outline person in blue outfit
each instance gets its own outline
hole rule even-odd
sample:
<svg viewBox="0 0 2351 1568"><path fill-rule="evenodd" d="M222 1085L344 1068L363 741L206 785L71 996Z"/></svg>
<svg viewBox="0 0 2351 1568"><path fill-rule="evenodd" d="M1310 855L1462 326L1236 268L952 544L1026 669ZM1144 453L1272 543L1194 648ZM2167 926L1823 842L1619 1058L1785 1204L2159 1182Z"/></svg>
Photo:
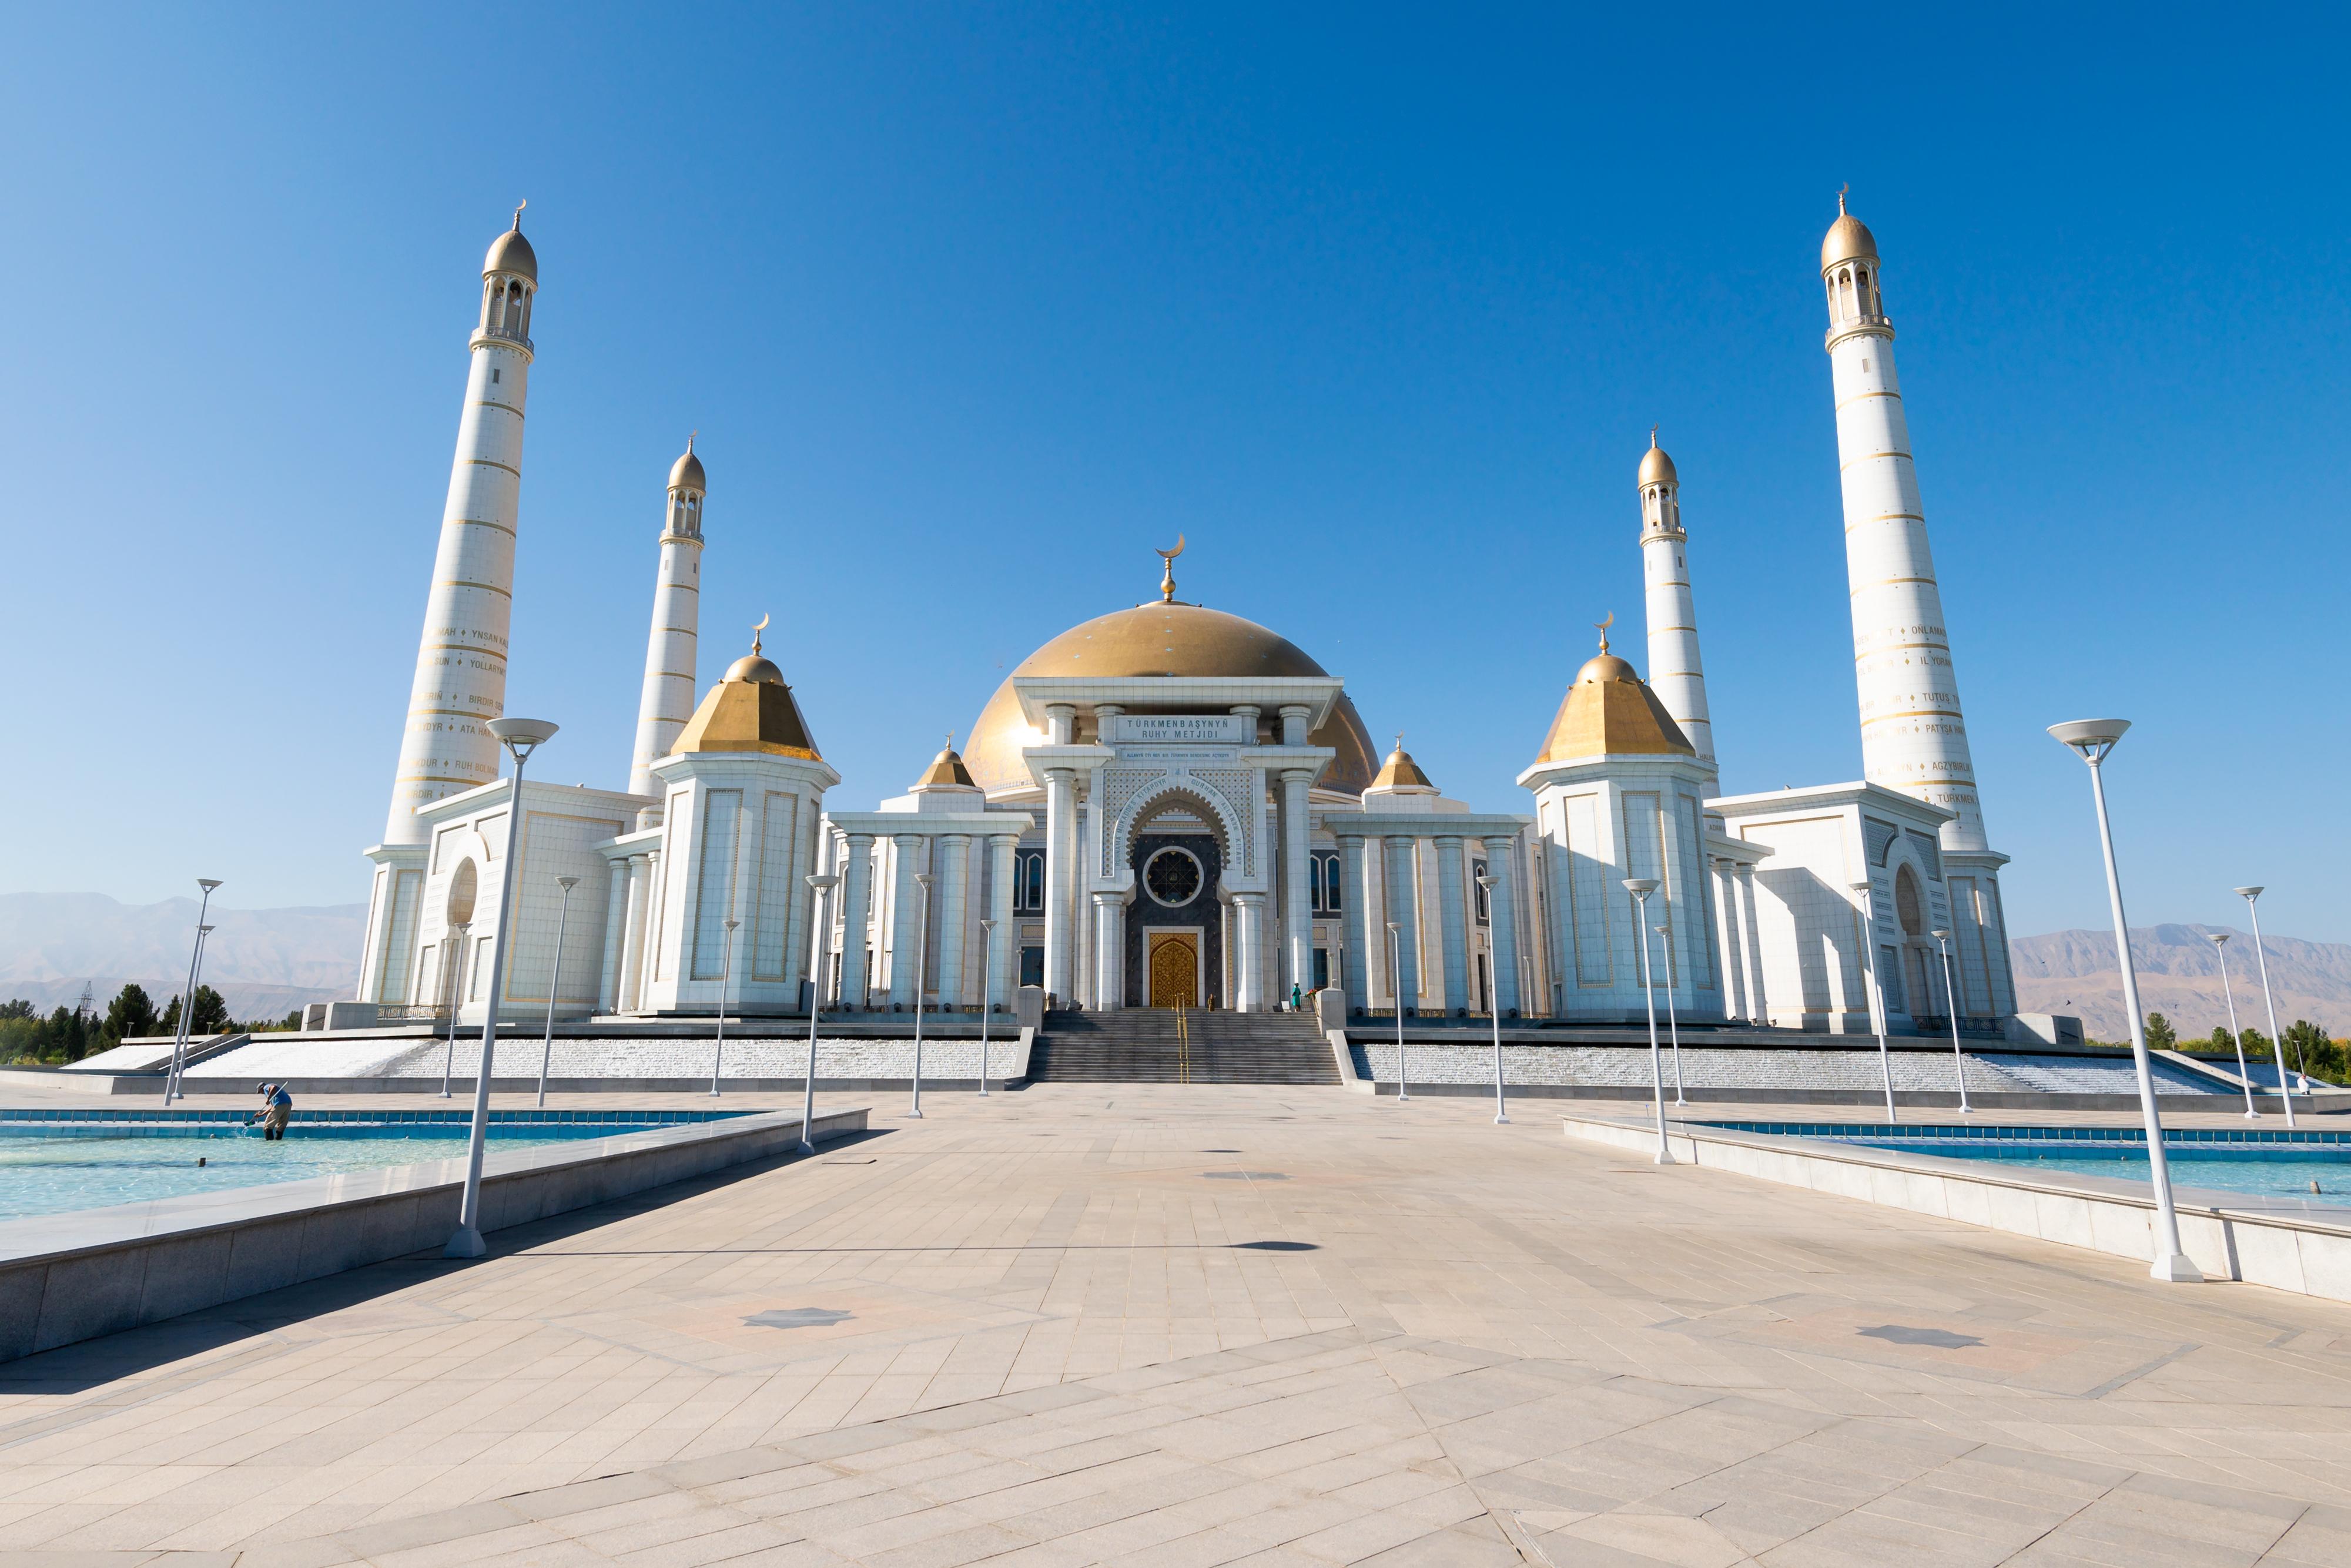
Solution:
<svg viewBox="0 0 2351 1568"><path fill-rule="evenodd" d="M289 1120L293 1103L290 1095L281 1083L262 1082L256 1088L264 1102L263 1109L256 1114L263 1123L265 1141L281 1141Z"/></svg>

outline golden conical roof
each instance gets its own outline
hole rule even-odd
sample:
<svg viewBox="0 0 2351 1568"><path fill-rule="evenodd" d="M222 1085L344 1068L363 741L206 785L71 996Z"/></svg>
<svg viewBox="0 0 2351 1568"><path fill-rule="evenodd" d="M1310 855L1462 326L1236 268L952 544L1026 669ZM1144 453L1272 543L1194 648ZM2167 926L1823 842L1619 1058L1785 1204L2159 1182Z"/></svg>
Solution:
<svg viewBox="0 0 2351 1568"><path fill-rule="evenodd" d="M534 249L518 229L521 207L517 207L510 230L499 235L486 253L484 267L485 277L501 274L518 275L536 285L538 281L537 261Z"/></svg>
<svg viewBox="0 0 2351 1568"><path fill-rule="evenodd" d="M977 788L975 780L960 756L949 745L938 754L913 788L918 789L950 787Z"/></svg>
<svg viewBox="0 0 2351 1568"><path fill-rule="evenodd" d="M1435 789L1433 782L1402 747L1400 737L1397 746L1386 758L1371 788L1376 789Z"/></svg>
<svg viewBox="0 0 2351 1568"><path fill-rule="evenodd" d="M822 760L804 718L778 666L759 653L756 642L754 653L734 662L724 678L711 688L679 736L671 754L747 752Z"/></svg>
<svg viewBox="0 0 2351 1568"><path fill-rule="evenodd" d="M684 488L706 493L707 488L705 469L695 450L695 436L690 435L688 447L674 465L666 487L673 490Z"/></svg>
<svg viewBox="0 0 2351 1568"><path fill-rule="evenodd" d="M1576 760L1612 755L1696 755L1695 750L1664 706L1626 661L1607 653L1604 637L1603 651L1582 667L1561 706L1537 760L1537 764Z"/></svg>

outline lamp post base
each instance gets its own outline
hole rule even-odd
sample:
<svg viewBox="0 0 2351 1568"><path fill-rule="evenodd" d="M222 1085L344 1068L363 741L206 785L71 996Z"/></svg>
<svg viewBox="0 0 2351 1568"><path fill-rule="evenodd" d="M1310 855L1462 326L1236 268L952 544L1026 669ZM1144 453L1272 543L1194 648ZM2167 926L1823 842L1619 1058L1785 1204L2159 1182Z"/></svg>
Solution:
<svg viewBox="0 0 2351 1568"><path fill-rule="evenodd" d="M1654 1163L1660 1166L1667 1166L1679 1164L1668 1151L1661 1149L1654 1155Z"/></svg>
<svg viewBox="0 0 2351 1568"><path fill-rule="evenodd" d="M2159 1281L2176 1283L2199 1283L2205 1281L2205 1276L2198 1267L2182 1253L2173 1253L2158 1257L2150 1267L2150 1278Z"/></svg>
<svg viewBox="0 0 2351 1568"><path fill-rule="evenodd" d="M462 1224L452 1236L444 1247L443 1256L451 1259L472 1259L486 1255L487 1249L483 1238L475 1227Z"/></svg>

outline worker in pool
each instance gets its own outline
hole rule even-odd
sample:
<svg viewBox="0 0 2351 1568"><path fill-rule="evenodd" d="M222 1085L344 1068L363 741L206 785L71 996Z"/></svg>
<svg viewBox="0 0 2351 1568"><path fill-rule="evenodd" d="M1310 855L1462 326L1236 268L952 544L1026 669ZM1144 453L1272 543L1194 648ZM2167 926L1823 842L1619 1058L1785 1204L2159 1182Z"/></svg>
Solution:
<svg viewBox="0 0 2351 1568"><path fill-rule="evenodd" d="M262 1110L255 1114L263 1122L265 1141L281 1141L292 1110L292 1098L281 1083L262 1082L256 1087L264 1102Z"/></svg>

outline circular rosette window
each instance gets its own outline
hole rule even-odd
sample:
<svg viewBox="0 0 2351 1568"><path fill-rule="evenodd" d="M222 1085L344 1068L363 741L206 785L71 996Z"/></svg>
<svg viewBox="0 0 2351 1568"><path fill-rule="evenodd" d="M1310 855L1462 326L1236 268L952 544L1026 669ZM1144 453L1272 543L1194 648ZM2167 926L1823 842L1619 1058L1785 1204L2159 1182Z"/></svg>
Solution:
<svg viewBox="0 0 2351 1568"><path fill-rule="evenodd" d="M1172 846L1157 850L1145 863L1141 878L1145 890L1155 902L1165 907L1183 907L1198 896L1206 881L1204 867L1190 851Z"/></svg>

